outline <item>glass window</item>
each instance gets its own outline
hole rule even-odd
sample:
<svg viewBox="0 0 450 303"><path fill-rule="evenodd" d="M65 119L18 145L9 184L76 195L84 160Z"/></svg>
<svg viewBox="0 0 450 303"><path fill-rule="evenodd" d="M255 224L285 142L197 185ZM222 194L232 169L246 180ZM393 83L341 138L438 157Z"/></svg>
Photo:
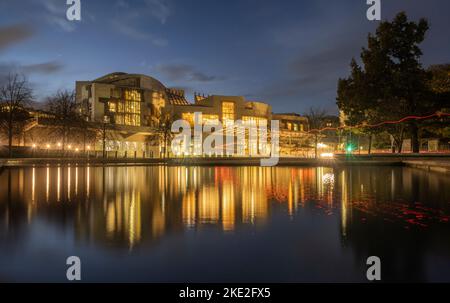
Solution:
<svg viewBox="0 0 450 303"><path fill-rule="evenodd" d="M222 102L222 119L224 124L227 121L234 121L235 119L235 106L234 102Z"/></svg>
<svg viewBox="0 0 450 303"><path fill-rule="evenodd" d="M125 90L123 94L123 99L119 100L115 100L108 103L108 108L109 112L114 114L112 116L114 123L124 125L137 126L141 126L141 92L138 90Z"/></svg>
<svg viewBox="0 0 450 303"><path fill-rule="evenodd" d="M109 102L108 106L109 108L109 112L115 113L116 111L116 103L114 102Z"/></svg>
<svg viewBox="0 0 450 303"><path fill-rule="evenodd" d="M250 125L249 121L250 122L254 122L255 124L253 125L257 126L262 125L267 125L267 120L266 118L251 116L244 116L243 115L242 120L244 123L244 125Z"/></svg>
<svg viewBox="0 0 450 303"><path fill-rule="evenodd" d="M218 115L210 114L202 114L202 118L203 124L210 123L216 124L219 120L219 116ZM194 113L182 113L182 119L187 121L192 125L194 125L194 121L195 115Z"/></svg>
<svg viewBox="0 0 450 303"><path fill-rule="evenodd" d="M216 124L219 120L219 119L218 115L207 114L203 114L205 115L202 115L203 124L209 123L212 124Z"/></svg>
<svg viewBox="0 0 450 303"><path fill-rule="evenodd" d="M190 122L188 123L192 125L194 124L194 114L192 113L182 113L182 120L183 120Z"/></svg>
<svg viewBox="0 0 450 303"><path fill-rule="evenodd" d="M137 90L125 90L124 97L124 103L122 107L125 114L124 117L124 121L123 121L125 125L136 126L141 126L141 93Z"/></svg>

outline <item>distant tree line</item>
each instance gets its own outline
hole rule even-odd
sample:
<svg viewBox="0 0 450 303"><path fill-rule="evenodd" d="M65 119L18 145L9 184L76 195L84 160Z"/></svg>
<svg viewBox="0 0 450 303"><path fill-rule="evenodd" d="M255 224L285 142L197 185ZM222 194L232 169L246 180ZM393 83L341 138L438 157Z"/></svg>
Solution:
<svg viewBox="0 0 450 303"><path fill-rule="evenodd" d="M87 118L76 101L74 91L64 90L60 90L53 95L48 97L44 105L45 113L51 117L46 118L42 118L42 122L47 126L47 141L55 141L59 142L61 150L65 151L69 142L83 144L82 150L86 150L87 142L92 142L96 140L101 136L100 131L88 126ZM31 104L33 100L33 91L30 84L24 76L16 73L10 73L0 88L0 132L6 135L8 146L8 156L13 157L13 141L24 135L28 124L32 123L32 117L30 113Z"/></svg>

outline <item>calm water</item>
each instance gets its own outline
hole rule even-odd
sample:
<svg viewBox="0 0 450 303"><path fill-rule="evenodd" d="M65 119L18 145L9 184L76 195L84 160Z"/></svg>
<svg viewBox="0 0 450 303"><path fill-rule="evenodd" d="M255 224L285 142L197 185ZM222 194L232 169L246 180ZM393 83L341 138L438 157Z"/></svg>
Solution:
<svg viewBox="0 0 450 303"><path fill-rule="evenodd" d="M113 168L91 167L33 167L2 170L0 174L0 281L65 281L66 257L76 255L82 260L82 280L87 281L230 282L332 282L365 281L366 259L373 254L382 258L382 277L384 281L450 281L450 178L444 175L406 168L376 167L358 167L342 169L322 168L200 167L117 167Z"/></svg>

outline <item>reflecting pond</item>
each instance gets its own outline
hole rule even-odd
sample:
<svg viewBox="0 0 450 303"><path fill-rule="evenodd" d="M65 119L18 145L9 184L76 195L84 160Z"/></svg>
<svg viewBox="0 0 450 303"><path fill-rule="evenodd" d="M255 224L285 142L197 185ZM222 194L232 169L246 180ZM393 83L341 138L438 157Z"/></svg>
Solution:
<svg viewBox="0 0 450 303"><path fill-rule="evenodd" d="M109 167L62 166L58 167L34 167L3 169L0 174L0 281L66 281L66 257L78 255L82 261L82 281L215 282L351 282L366 281L366 261L369 256L381 257L383 281L450 281L450 179L448 175L401 167L304 168L300 167L169 167L165 166Z"/></svg>

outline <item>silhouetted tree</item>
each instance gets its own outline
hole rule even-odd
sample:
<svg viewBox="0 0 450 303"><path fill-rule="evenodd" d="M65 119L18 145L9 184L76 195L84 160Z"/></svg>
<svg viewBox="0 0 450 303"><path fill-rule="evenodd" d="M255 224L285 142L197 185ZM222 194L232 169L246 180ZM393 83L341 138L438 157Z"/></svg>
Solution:
<svg viewBox="0 0 450 303"><path fill-rule="evenodd" d="M427 84L429 73L423 69L419 60L423 53L418 46L425 40L425 34L429 28L426 20L422 19L417 23L409 21L405 13L401 11L392 22L385 21L381 22L374 35L369 33L367 48L363 48L361 55L363 68L359 66L354 59L351 63L351 74L348 79L339 79L337 105L346 115L350 124L367 123L375 123L387 120L397 120L409 115L422 115L436 112ZM381 128L389 132L397 143L398 150L401 151L401 142L406 131L410 132L413 152L419 152L419 141L418 137L419 125L418 120L410 120L407 125L392 125Z"/></svg>
<svg viewBox="0 0 450 303"><path fill-rule="evenodd" d="M20 75L11 73L6 79L4 84L0 88L0 121L4 128L6 128L8 136L8 151L9 157L12 157L12 150L13 138L15 133L20 133L20 128L23 127L24 123L29 117L28 113L24 107L32 100L32 90L29 86L29 84L25 77Z"/></svg>
<svg viewBox="0 0 450 303"><path fill-rule="evenodd" d="M320 133L319 130L325 126L325 121L327 116L327 112L325 110L317 108L310 108L308 112L303 115L307 117L309 125L309 127L313 134L314 138L314 143L315 157L317 160L318 156L318 141Z"/></svg>
<svg viewBox="0 0 450 303"><path fill-rule="evenodd" d="M428 72L430 73L430 78L428 85L433 97L434 107L443 112L450 113L450 64L443 64L441 65L433 65L428 68ZM449 117L440 117L442 118L425 121L424 120L422 134L424 136L431 136L441 138L450 138L450 134Z"/></svg>
<svg viewBox="0 0 450 303"><path fill-rule="evenodd" d="M170 114L165 113L161 115L157 126L157 130L159 135L160 140L164 149L163 155L164 157L168 157L168 149L169 141L173 136L171 129L173 121Z"/></svg>
<svg viewBox="0 0 450 303"><path fill-rule="evenodd" d="M73 128L82 128L84 124L84 120L80 113L78 104L76 103L74 91L61 90L56 93L56 94L48 98L47 105L49 112L55 116L55 122L53 126L58 130L58 135L62 137L62 149L64 152L67 140Z"/></svg>

